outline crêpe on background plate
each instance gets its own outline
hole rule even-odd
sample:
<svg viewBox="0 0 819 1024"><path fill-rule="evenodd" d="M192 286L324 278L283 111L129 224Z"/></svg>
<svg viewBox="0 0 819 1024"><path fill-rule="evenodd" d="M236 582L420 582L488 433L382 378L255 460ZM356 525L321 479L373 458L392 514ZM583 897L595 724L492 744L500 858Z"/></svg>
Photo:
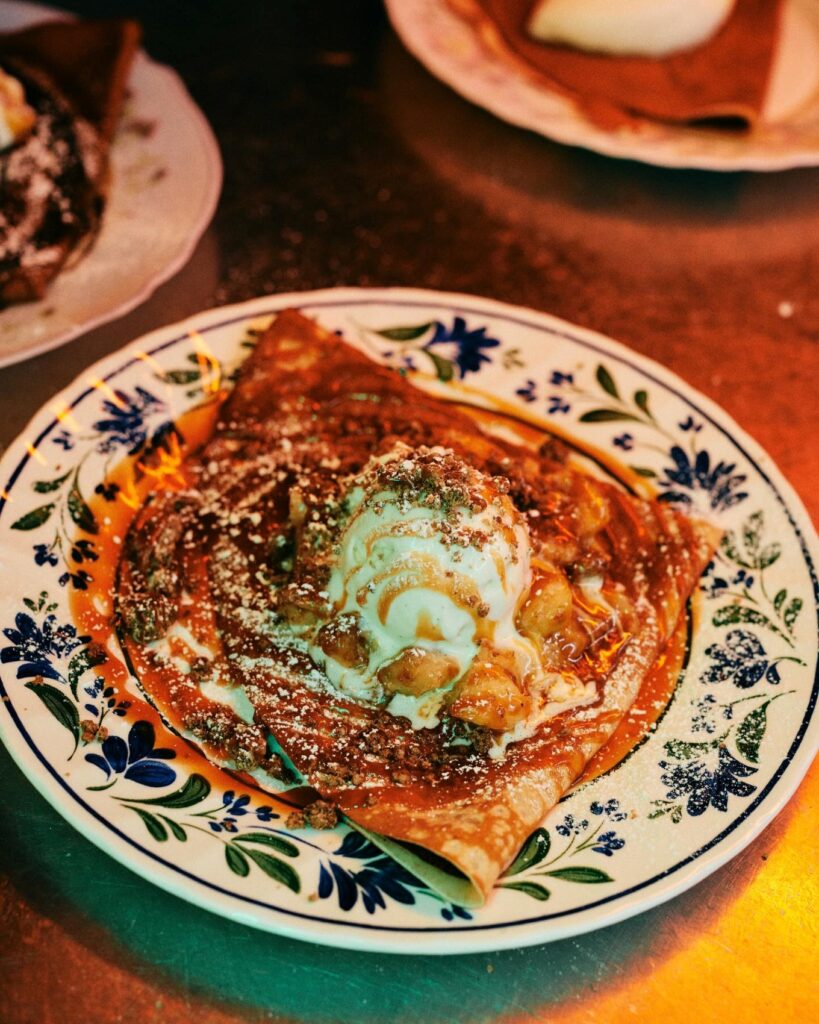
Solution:
<svg viewBox="0 0 819 1024"><path fill-rule="evenodd" d="M763 109L776 50L783 0L737 0L735 8L716 35L699 46L661 58L604 55L536 41L525 30L532 4L531 0L447 0L454 9L474 23L485 44L537 81L572 98L590 119L604 128L615 128L637 123L642 117L676 123L706 122L746 128L755 125Z"/></svg>
<svg viewBox="0 0 819 1024"><path fill-rule="evenodd" d="M97 233L107 198L110 142L124 102L127 78L140 38L139 25L126 19L87 22L55 21L0 35L0 68L20 82L37 117L30 135L0 153L0 176L4 182L0 201L0 306L41 298L60 269L89 249Z"/></svg>

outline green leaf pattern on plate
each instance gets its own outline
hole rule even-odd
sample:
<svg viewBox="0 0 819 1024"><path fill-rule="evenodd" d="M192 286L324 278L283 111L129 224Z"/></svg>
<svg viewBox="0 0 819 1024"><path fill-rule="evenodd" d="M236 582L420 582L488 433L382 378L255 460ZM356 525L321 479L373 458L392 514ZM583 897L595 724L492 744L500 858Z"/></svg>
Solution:
<svg viewBox="0 0 819 1024"><path fill-rule="evenodd" d="M647 818L678 825L695 814L723 814L730 803L754 794L781 699L798 691L782 687L783 677L805 662L800 656L800 624L810 603L797 585L780 575L784 539L770 532L763 509L755 509L739 521L734 517L702 586L709 627L717 638L705 653L686 729L662 741L659 764L661 793L644 808ZM646 487L675 502L703 498L716 518L747 501L743 475L717 447L704 426L691 415L679 423L668 418L664 396L629 379L612 361L591 359L527 382L525 403L547 401L543 413L581 424L619 452L640 453L631 467ZM15 499L29 493L9 527L35 540L35 563L47 569L61 563L60 586L81 586L90 580L99 527L89 499L109 486L108 468L127 451L136 459L162 440L169 425L164 401L147 391L109 394L101 389L98 400L107 404L90 429L61 431L50 439L64 450L50 475L41 467L17 485ZM316 888L314 875L307 876L305 848L315 846L307 837L274 827L278 814L258 803L256 794L240 788L215 793L205 777L192 772L149 796L142 785L119 775L99 799L116 799L148 841L169 849L205 836L224 847L224 863L231 875L257 886L278 884L307 900ZM47 623L57 606L44 591L3 631L9 645L0 649L3 663L16 665L20 688L35 698L68 739L63 757L101 749L104 720L114 736L131 722L129 702L100 688L94 671L105 655L78 635L61 634L57 649L50 648L56 627ZM595 866L595 859L610 864L627 842L626 813L613 799L593 801L582 819L557 809L526 841L497 887L536 902L555 901L573 887L612 887L620 873ZM367 347L388 358L405 373L422 369L446 386L495 363L510 374L542 375L519 345L508 344L480 321L457 316L448 320L421 316L413 320L354 325ZM223 362L194 338L175 347L170 369L156 369L154 382L191 400L209 397L234 379L245 350ZM407 906L410 881L387 873L377 852L367 851L354 883L374 900L371 877L379 877L380 892L391 900L389 884ZM246 326L238 349L253 347L261 326ZM461 926L470 914L446 907L443 918ZM104 470L85 461L107 444ZM344 858L321 849L321 855L335 865ZM363 855L347 844L347 862Z"/></svg>

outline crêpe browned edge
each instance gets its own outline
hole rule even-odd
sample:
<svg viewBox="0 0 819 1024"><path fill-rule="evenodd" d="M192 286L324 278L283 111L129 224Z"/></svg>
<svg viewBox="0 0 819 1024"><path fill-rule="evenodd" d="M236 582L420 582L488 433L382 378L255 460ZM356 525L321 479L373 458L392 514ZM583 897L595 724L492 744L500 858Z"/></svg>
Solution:
<svg viewBox="0 0 819 1024"><path fill-rule="evenodd" d="M418 738L405 720L304 685L299 659L285 658L271 666L263 656L233 674L255 708L256 728L272 736L305 780L426 882L462 905L480 905L525 839L553 807L616 728L638 693L643 679L676 626L686 600L711 554L717 537L709 526L686 518L666 506L641 502L611 487L618 527L613 543L618 558L627 558L629 546L651 525L655 541L643 540L644 551L664 549L651 568L652 581L639 596L640 631L622 650L592 706L564 713L546 722L535 737L510 745L503 760L480 759L411 771L407 780L395 784L388 753L403 743L432 743L431 729ZM355 393L379 394L379 419L386 431L402 417L409 435L419 431L412 418L431 421L439 444L472 445L479 463L513 452L518 463L536 467L532 454L486 438L472 420L379 366L294 311L287 311L261 336L220 415L214 438L192 464L201 467L214 463L216 488L233 486L215 461L226 444L254 436L252 445L270 440L269 427L304 400L316 429L335 429L333 415L341 415L347 435L335 437L340 452L373 427L363 402L344 402ZM224 651L247 652L256 640L237 623L256 607L254 597L237 599L231 589L244 570L233 554L209 585ZM327 765L335 760L353 778L356 766L383 771L376 793L357 782L327 783ZM159 547L156 535L150 533L151 516L162 522L162 508L145 506L132 527L131 548ZM120 581L120 612L143 583L125 559ZM430 865L403 842L444 859L468 880ZM361 737L372 731L381 736L386 754L373 747L361 752ZM212 554L231 546L218 538L209 544ZM136 664L140 645L125 639ZM251 447L238 456L247 465ZM259 531L268 529L263 516Z"/></svg>
<svg viewBox="0 0 819 1024"><path fill-rule="evenodd" d="M660 58L605 55L533 40L525 28L534 0L447 0L451 7L474 25L485 46L541 85L561 92L573 99L590 120L607 129L637 125L642 118L679 123L705 122L718 124L754 126L763 108L779 31L783 0L738 0L732 13L714 36L697 47Z"/></svg>

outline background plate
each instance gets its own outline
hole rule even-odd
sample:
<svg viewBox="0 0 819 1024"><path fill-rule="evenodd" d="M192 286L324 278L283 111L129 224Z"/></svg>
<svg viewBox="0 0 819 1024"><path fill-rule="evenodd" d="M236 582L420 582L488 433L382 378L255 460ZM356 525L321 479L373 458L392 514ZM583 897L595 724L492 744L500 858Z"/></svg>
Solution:
<svg viewBox="0 0 819 1024"><path fill-rule="evenodd" d="M472 27L449 8L446 0L386 0L393 26L409 50L429 71L466 98L512 124L533 130L558 142L579 146L610 156L637 160L661 166L723 171L740 170L770 171L819 164L819 2L815 0L790 0L762 123L747 135L644 121L638 130L607 131L592 124L566 97L534 84L527 76L484 48Z"/></svg>
<svg viewBox="0 0 819 1024"><path fill-rule="evenodd" d="M349 289L269 297L205 313L152 333L94 366L39 413L0 462L0 732L17 763L52 804L81 832L124 864L171 892L240 922L312 941L377 951L452 953L519 947L583 932L623 919L681 892L735 855L779 812L810 764L816 748L816 538L800 502L768 458L723 412L668 372L611 340L548 316L475 297L398 289ZM95 682L99 654L71 621L70 592L96 573L97 526L86 501L120 500L107 481L114 465L168 439L167 424L212 395L245 355L255 330L286 306L297 306L378 359L405 367L414 381L447 397L490 405L501 401L530 423L544 424L632 467L649 488L708 517L726 530L725 542L697 597L689 662L673 701L650 738L616 769L567 796L528 845L520 870L502 880L487 907L470 913L443 903L344 828L329 833L287 832L276 800L206 766L198 754L163 757L167 739L146 729L137 691L127 685L112 695ZM103 720L110 739L86 742L81 722ZM105 655L120 658L113 639Z"/></svg>
<svg viewBox="0 0 819 1024"><path fill-rule="evenodd" d="M222 165L217 143L206 120L173 70L154 62L141 51L136 56L129 79L130 91L111 150L111 187L102 226L93 248L74 266L59 274L42 300L12 306L0 312L0 366L11 364L58 346L133 309L186 263L215 211L222 181ZM0 5L0 31L12 31L32 23L66 15L61 11L35 4L10 2Z"/></svg>

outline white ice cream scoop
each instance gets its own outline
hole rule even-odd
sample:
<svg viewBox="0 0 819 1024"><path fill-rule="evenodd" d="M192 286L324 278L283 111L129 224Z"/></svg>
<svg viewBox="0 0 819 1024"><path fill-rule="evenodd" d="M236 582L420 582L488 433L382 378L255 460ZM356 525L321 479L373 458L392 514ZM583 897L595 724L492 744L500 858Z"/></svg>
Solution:
<svg viewBox="0 0 819 1024"><path fill-rule="evenodd" d="M508 497L497 490L490 478L468 467L451 452L443 449L422 449L420 455L400 443L392 452L373 461L351 485L347 496L348 520L339 540L337 556L326 589L341 627L353 617L368 642L369 656L364 664L344 665L315 647L313 653L333 683L346 694L365 701L382 697L383 667L411 649L415 661L428 654L437 656L434 665L452 665L440 680L448 689L471 665L483 640L499 650L516 650L526 661L537 658L533 647L516 631L515 612L530 583L530 546L528 528Z"/></svg>
<svg viewBox="0 0 819 1024"><path fill-rule="evenodd" d="M698 46L715 35L733 9L735 0L540 0L534 6L527 25L529 33L535 38L545 42L566 44L583 50L625 56L661 57Z"/></svg>

